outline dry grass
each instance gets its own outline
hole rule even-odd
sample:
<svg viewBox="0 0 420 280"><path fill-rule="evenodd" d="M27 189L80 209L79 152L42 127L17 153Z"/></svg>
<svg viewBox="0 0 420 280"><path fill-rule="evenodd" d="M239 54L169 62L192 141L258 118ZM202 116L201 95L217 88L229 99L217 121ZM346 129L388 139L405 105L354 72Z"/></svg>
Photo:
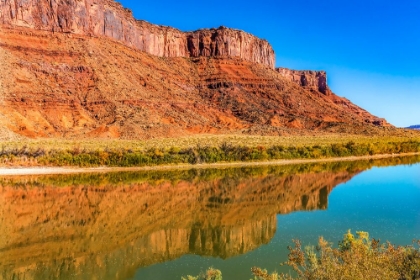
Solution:
<svg viewBox="0 0 420 280"><path fill-rule="evenodd" d="M159 138L148 140L115 140L103 139L81 140L47 139L4 141L0 142L2 147L7 147L20 148L25 146L31 149L42 148L47 151L52 149L57 150L67 150L77 148L83 150L95 151L109 149L124 149L136 151L151 149L168 149L174 147L183 149L200 146L203 147L218 147L225 143L235 146L258 147L258 146L269 147L276 145L281 145L285 147L303 147L319 145L343 144L352 141L358 144L363 143L390 142L420 141L420 134L408 134L405 136L371 136L340 134L325 134L317 136L263 136L241 135L200 135L176 138Z"/></svg>
<svg viewBox="0 0 420 280"><path fill-rule="evenodd" d="M86 167L101 166L128 167L151 166L173 164L195 164L229 162L243 162L256 161L302 159L340 158L352 156L367 156L389 154L420 153L420 137L411 135L399 136L367 136L340 134L324 134L316 136L289 136L285 137L237 135L203 135L191 137L155 139L146 141L110 140L58 140L54 139L2 142L0 149L0 164L10 166L75 166Z"/></svg>

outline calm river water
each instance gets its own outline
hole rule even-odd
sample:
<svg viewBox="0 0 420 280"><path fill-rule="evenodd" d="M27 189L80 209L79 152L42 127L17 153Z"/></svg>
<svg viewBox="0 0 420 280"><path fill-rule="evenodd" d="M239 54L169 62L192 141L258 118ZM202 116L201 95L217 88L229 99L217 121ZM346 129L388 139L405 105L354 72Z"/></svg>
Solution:
<svg viewBox="0 0 420 280"><path fill-rule="evenodd" d="M319 235L336 244L348 229L368 231L372 237L398 244L407 245L420 236L420 157L406 157L381 160L247 168L178 171L11 177L0 178L0 279L178 279L189 274L195 275L211 266L220 269L224 279L251 279L251 266L258 266L273 271L288 271L288 267L281 267L279 263L287 260L287 246L292 244L292 239L299 238L305 244L316 244Z"/></svg>

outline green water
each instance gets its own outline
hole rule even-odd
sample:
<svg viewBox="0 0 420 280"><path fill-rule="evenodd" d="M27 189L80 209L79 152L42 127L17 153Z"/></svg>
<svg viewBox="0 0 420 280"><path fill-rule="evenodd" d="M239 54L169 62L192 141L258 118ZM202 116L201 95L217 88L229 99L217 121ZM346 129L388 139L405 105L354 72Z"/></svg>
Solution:
<svg viewBox="0 0 420 280"><path fill-rule="evenodd" d="M348 229L368 231L373 237L399 244L410 244L413 239L420 238L420 159L416 157L383 160L269 167L178 171L14 177L0 178L0 279L177 279L188 274L197 274L211 266L221 270L225 279L251 279L251 266L259 266L270 271L289 271L278 264L287 259L287 247L295 237L307 244L315 244L320 235L335 243Z"/></svg>

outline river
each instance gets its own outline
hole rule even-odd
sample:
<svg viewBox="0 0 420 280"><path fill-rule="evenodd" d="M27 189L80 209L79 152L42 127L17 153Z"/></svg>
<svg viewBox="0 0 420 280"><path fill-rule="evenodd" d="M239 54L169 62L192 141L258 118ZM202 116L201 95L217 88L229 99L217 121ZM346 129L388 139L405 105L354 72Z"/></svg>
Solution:
<svg viewBox="0 0 420 280"><path fill-rule="evenodd" d="M336 245L347 229L368 231L372 237L397 244L407 245L420 236L420 157L394 158L349 162L317 163L301 165L163 171L121 172L98 174L7 176L0 178L0 279L180 279L188 274L196 275L210 267L221 269L224 279L252 279L250 267L257 266L273 271L286 272L291 269L278 264L287 260L288 247L296 237L306 244L316 245L318 237L322 236Z"/></svg>

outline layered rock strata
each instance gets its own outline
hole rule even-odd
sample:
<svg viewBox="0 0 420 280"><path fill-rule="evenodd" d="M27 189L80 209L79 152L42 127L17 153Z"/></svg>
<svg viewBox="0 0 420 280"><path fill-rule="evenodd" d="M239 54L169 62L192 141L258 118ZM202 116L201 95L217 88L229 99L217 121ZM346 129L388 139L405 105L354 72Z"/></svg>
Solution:
<svg viewBox="0 0 420 280"><path fill-rule="evenodd" d="M300 86L320 92L326 95L331 95L332 93L327 83L327 75L325 71L321 71L303 70L304 71L297 70L293 70L285 68L276 68L276 71L280 73L284 77L288 80L294 82Z"/></svg>
<svg viewBox="0 0 420 280"><path fill-rule="evenodd" d="M380 119L335 94L327 95L302 86L262 64L254 63L239 58L207 57L189 58L162 58L139 51L104 37L91 37L20 28L3 28L0 24L0 126L19 135L30 137L99 138L145 139L160 137L173 137L203 133L237 133L265 135L286 135L317 131L360 133L383 133L383 129L377 129L370 124L382 124ZM10 134L0 129L0 138Z"/></svg>
<svg viewBox="0 0 420 280"><path fill-rule="evenodd" d="M31 1L15 0L2 0L0 4L0 24L11 26L27 27L32 29L92 36L101 36L114 39L126 45L156 56L165 57L195 57L199 56L238 57L251 62L263 64L274 69L274 52L269 43L243 31L229 29L222 27L217 29L201 30L185 33L177 29L169 27L154 25L144 21L135 20L130 10L123 7L118 3L112 0L88 0L84 1L70 0L35 0Z"/></svg>
<svg viewBox="0 0 420 280"><path fill-rule="evenodd" d="M0 138L7 139L18 137L107 138L144 139L160 137L175 137L201 133L279 135L310 133L314 131L374 134L399 133L392 129L382 130L388 123L347 100L332 93L328 86L326 72L288 70L283 68L274 71L274 53L269 43L244 32L223 27L184 33L174 28L155 25L134 19L130 11L112 0L56 0L2 0L0 4L0 91Z"/></svg>
<svg viewBox="0 0 420 280"><path fill-rule="evenodd" d="M189 56L194 57L204 56L205 57L238 57L253 62L255 62L266 65L273 69L275 63L274 52L271 46L267 41L258 39L254 36L239 30L234 30L222 26L217 29L204 29L187 33L187 43Z"/></svg>
<svg viewBox="0 0 420 280"><path fill-rule="evenodd" d="M321 93L336 104L343 107L347 110L352 111L362 118L364 123L371 124L375 126L384 127L389 127L391 126L385 119L376 117L372 117L367 111L354 104L347 99L339 97L332 92L328 85L327 80L327 73L324 71L302 70L294 70L280 67L275 69L282 77L291 82L301 87L306 90L317 93Z"/></svg>

